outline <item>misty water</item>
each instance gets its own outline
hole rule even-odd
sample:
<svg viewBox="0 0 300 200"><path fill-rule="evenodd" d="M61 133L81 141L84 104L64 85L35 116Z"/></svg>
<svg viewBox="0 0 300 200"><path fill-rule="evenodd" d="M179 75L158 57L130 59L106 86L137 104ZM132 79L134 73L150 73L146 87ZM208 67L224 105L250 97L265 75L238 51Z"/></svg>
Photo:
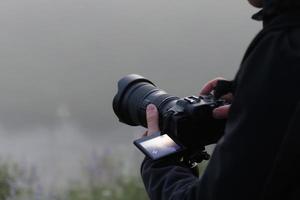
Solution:
<svg viewBox="0 0 300 200"><path fill-rule="evenodd" d="M122 76L133 73L140 74L150 79L160 87L172 94L182 96L197 94L204 83L218 75L232 80L237 70L243 54L251 40L260 28L261 24L250 19L257 10L250 7L246 1L196 0L181 1L177 0L25 0L2 0L0 4L0 122L0 160L10 160L18 163L22 166L33 167L37 170L43 183L52 185L78 178L83 164L92 159L94 154L104 154L108 152L121 155L129 160L142 156L132 144L132 140L143 132L143 128L133 128L119 123L111 110L111 102L116 90L116 83Z"/></svg>

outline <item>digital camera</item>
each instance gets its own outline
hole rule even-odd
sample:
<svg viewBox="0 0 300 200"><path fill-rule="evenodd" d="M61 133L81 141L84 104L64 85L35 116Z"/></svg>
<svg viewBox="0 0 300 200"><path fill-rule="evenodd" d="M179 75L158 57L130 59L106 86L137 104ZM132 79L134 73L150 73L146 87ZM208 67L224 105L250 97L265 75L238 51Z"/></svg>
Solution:
<svg viewBox="0 0 300 200"><path fill-rule="evenodd" d="M227 103L223 100L217 99L213 95L201 96L190 96L182 98L170 95L164 91L158 88L149 80L139 75L132 74L124 77L118 82L118 91L113 101L113 108L115 113L118 117L120 122L133 126L142 126L147 128L146 113L146 109L149 104L153 104L157 107L159 114L159 126L162 134L167 134L170 139L174 140L173 151L169 149L170 152L162 152L162 156L158 156L152 155L161 153L157 148L167 145L171 146L168 138L161 137L165 142L159 142L158 138L154 140L154 136L147 138L142 138L141 141L135 143L144 153L154 159L162 157L174 153L180 152L184 149L185 154L190 157L197 155L200 160L203 159L203 151L205 146L211 144L216 143L223 134L226 120L213 119L212 110ZM147 139L153 141L149 147L150 142L146 143ZM151 152L147 151L151 147ZM198 156L202 154L202 159ZM156 149L153 150L153 144ZM148 145L146 149L145 145ZM140 144L145 144L144 146Z"/></svg>

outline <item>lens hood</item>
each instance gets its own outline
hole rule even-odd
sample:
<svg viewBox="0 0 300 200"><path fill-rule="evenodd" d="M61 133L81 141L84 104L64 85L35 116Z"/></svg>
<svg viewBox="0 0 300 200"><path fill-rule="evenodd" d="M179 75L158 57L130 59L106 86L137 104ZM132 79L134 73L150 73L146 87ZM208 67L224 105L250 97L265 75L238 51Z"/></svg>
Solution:
<svg viewBox="0 0 300 200"><path fill-rule="evenodd" d="M142 82L150 84L154 86L155 86L152 82L142 76L135 74L131 74L124 77L118 81L118 91L113 100L113 109L119 119L119 121L130 125L135 125L137 124L133 124L132 120L131 120L126 117L127 115L124 113L126 109L125 109L122 107L124 98L124 96L130 88L138 83L142 83Z"/></svg>

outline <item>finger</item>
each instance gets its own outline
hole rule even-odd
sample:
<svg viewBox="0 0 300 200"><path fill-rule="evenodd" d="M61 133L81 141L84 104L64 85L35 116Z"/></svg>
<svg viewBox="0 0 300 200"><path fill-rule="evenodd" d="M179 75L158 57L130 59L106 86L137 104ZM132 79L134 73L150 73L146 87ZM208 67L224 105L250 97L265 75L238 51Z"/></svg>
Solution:
<svg viewBox="0 0 300 200"><path fill-rule="evenodd" d="M146 137L148 135L148 131L145 131L142 135L142 137Z"/></svg>
<svg viewBox="0 0 300 200"><path fill-rule="evenodd" d="M233 94L232 93L228 93L228 94L222 96L221 99L223 99L230 103L233 101Z"/></svg>
<svg viewBox="0 0 300 200"><path fill-rule="evenodd" d="M230 105L224 105L226 106L222 106L217 108L213 110L213 115L215 119L226 119L228 118L228 114L230 109Z"/></svg>
<svg viewBox="0 0 300 200"><path fill-rule="evenodd" d="M151 104L147 106L146 114L147 116L148 135L150 135L154 133L159 131L159 114L157 109L155 105Z"/></svg>
<svg viewBox="0 0 300 200"><path fill-rule="evenodd" d="M225 80L225 79L221 77L217 77L219 78L216 78L206 83L201 90L200 95L207 95L213 91L216 86L218 81L221 80Z"/></svg>

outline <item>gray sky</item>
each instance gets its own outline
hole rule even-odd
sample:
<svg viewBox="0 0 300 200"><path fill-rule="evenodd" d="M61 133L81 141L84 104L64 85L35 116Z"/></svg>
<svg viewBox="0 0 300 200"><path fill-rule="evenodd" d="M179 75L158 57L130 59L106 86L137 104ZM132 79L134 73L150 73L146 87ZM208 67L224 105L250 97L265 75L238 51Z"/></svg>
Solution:
<svg viewBox="0 0 300 200"><path fill-rule="evenodd" d="M8 154L20 160L28 158L30 162L40 163L42 168L51 163L56 163L58 168L73 159L73 164L83 156L88 154L93 148L104 147L107 141L126 146L131 145L134 130L118 123L111 109L111 102L116 90L116 83L122 76L132 73L138 73L151 79L159 86L172 94L180 96L196 94L205 82L217 76L233 78L246 47L262 25L249 19L256 10L249 6L246 0L126 0L1 0L0 5L0 128L0 149L2 156ZM78 154L74 157L74 148Z"/></svg>
<svg viewBox="0 0 300 200"><path fill-rule="evenodd" d="M43 127L52 129L60 125L62 116L67 117L86 132L100 132L104 135L106 130L116 126L113 122L110 102L116 87L116 81L123 76L130 73L139 73L153 79L161 87L178 95L187 95L198 90L204 82L214 77L222 75L232 79L247 45L258 29L259 23L250 21L250 16L254 11L245 1L195 0L182 1L176 0L31 0L20 1L14 0L5 0L0 2L0 25L3 29L0 33L0 122L5 129L18 131Z"/></svg>

